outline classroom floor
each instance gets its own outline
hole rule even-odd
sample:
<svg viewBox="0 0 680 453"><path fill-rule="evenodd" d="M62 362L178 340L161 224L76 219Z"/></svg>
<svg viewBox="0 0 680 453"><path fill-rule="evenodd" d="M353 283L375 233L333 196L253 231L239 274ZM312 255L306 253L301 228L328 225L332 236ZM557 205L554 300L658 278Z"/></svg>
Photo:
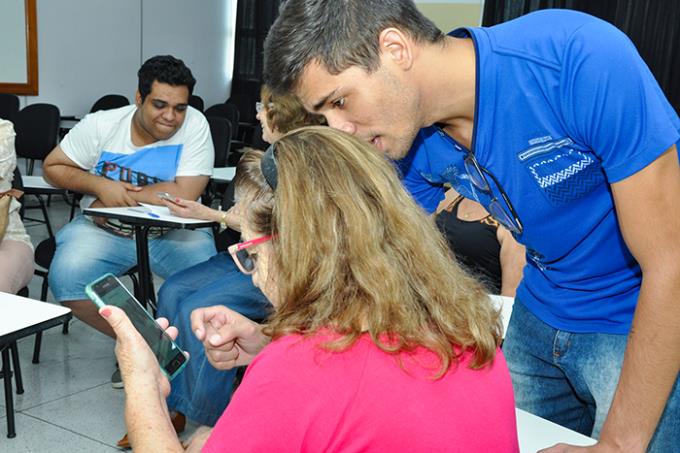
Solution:
<svg viewBox="0 0 680 453"><path fill-rule="evenodd" d="M115 369L114 341L98 333L74 318L67 335L63 335L60 326L44 332L39 365L31 363L34 337L23 338L18 344L25 391L23 395L13 395L16 412L16 437L8 440L4 401L4 389L0 388L0 453L47 452L53 453L70 452L105 452L120 451L116 446L116 442L126 431L123 418L124 390L113 389L110 383L111 375ZM55 232L68 221L70 208L61 197L53 195L49 209L50 220ZM35 245L48 237L45 225L26 222L28 231ZM42 278L34 276L29 286L29 297L39 300ZM30 209L26 216L41 218L40 210ZM182 437L186 438L196 427L190 424ZM161 282L155 280L156 290ZM55 302L50 294L48 301ZM29 199L27 205L35 202Z"/></svg>

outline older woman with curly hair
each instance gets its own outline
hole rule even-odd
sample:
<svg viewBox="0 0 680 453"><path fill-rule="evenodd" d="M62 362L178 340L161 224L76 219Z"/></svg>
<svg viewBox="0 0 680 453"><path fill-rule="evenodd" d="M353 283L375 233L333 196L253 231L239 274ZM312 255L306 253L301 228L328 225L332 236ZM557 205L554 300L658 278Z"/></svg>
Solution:
<svg viewBox="0 0 680 453"><path fill-rule="evenodd" d="M393 166L366 144L342 132L326 128L305 128L290 132L261 156L253 156L237 186L237 195L243 204L242 242L229 248L239 268L250 275L276 309L266 324L261 326L224 307L209 307L192 313L192 327L203 341L212 364L221 369L251 363L241 385L209 437L204 433L191 441L190 448L205 451L453 451L518 452L513 393L507 366L500 350L501 322L481 285L457 265L442 236L402 187ZM100 311L117 333L117 353L126 387L126 419L135 451L183 451L173 431L162 399L170 387L146 344L120 310L106 306Z"/></svg>

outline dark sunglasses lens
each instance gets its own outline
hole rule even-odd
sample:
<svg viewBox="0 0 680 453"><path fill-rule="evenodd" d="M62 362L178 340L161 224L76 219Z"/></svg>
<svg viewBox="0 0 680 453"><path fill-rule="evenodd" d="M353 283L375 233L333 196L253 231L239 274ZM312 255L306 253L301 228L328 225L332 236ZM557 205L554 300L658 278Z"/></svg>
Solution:
<svg viewBox="0 0 680 453"><path fill-rule="evenodd" d="M254 269L254 263L252 259L246 250L240 250L236 252L236 256L244 270L251 273Z"/></svg>
<svg viewBox="0 0 680 453"><path fill-rule="evenodd" d="M493 218L494 218L506 228L511 231L516 233L520 233L520 232L513 217L509 215L507 211L503 207L501 203L495 198L489 205L489 211Z"/></svg>
<svg viewBox="0 0 680 453"><path fill-rule="evenodd" d="M468 156L464 162L466 170L469 176L474 187L484 192L488 193L490 192L490 188L486 180L479 169L475 164L472 157Z"/></svg>

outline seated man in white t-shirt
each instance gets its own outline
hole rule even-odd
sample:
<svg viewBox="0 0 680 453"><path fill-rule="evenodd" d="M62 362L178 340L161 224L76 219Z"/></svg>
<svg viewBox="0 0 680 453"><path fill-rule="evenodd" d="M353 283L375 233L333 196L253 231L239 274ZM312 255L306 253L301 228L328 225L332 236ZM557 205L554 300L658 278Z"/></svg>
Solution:
<svg viewBox="0 0 680 453"><path fill-rule="evenodd" d="M214 161L214 149L207 121L202 114L187 104L196 81L182 61L170 56L157 56L145 61L138 73L139 82L134 105L90 114L77 124L44 161L44 177L54 185L85 194L80 207L105 207L136 206L140 202L162 205L156 194L162 192L193 200L198 198L208 184ZM84 286L107 272L120 275L137 263L135 242L131 229L121 224L80 215L59 231L56 237L57 249L49 271L50 287L57 301L72 309L74 315L91 326L111 337L113 332L86 296ZM150 231L149 246L151 269L163 278L206 260L216 253L211 230L169 230Z"/></svg>

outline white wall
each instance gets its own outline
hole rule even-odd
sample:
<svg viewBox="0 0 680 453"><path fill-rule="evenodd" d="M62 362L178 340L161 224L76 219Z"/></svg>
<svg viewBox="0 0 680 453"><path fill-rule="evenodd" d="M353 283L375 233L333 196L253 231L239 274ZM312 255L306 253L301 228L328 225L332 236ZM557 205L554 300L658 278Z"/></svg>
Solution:
<svg viewBox="0 0 680 453"><path fill-rule="evenodd" d="M39 74L39 96L21 96L23 106L44 101L57 105L63 115L81 116L88 112L94 101L103 95L111 93L124 94L132 103L137 83L136 72L145 59L158 54L172 54L184 60L198 81L194 93L203 97L207 106L226 100L230 89L233 60L233 34L236 10L236 0L202 0L198 2L178 0L37 0Z"/></svg>

